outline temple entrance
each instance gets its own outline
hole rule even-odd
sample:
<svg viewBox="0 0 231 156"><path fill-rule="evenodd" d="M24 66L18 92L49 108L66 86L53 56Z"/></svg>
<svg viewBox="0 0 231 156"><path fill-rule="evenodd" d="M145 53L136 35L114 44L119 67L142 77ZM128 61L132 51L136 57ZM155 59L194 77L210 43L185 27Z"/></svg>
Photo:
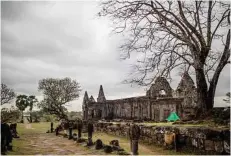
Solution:
<svg viewBox="0 0 231 156"><path fill-rule="evenodd" d="M94 110L92 110L91 113L92 118L94 118Z"/></svg>
<svg viewBox="0 0 231 156"><path fill-rule="evenodd" d="M159 121L160 119L160 113L159 109L154 109L154 121Z"/></svg>
<svg viewBox="0 0 231 156"><path fill-rule="evenodd" d="M97 115L98 118L101 118L102 116L102 110L98 110Z"/></svg>

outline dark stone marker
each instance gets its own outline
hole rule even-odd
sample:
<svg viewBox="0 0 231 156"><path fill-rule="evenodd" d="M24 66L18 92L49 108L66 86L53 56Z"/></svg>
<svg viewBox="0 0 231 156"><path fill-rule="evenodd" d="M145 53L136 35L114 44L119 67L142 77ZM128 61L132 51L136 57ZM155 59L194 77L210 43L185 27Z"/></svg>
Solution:
<svg viewBox="0 0 231 156"><path fill-rule="evenodd" d="M51 122L51 127L50 131L52 134L54 129L53 126L53 122Z"/></svg>
<svg viewBox="0 0 231 156"><path fill-rule="evenodd" d="M88 124L88 146L93 145L92 138L92 136L94 129L93 125L90 121Z"/></svg>
<svg viewBox="0 0 231 156"><path fill-rule="evenodd" d="M131 148L132 155L138 155L138 142L140 135L140 127L138 125L132 124L129 129L130 144Z"/></svg>
<svg viewBox="0 0 231 156"><path fill-rule="evenodd" d="M57 126L55 130L56 137L57 135L58 137L59 131L60 126Z"/></svg>
<svg viewBox="0 0 231 156"><path fill-rule="evenodd" d="M81 120L79 120L77 125L78 133L78 137L80 140L82 131L83 124Z"/></svg>
<svg viewBox="0 0 231 156"><path fill-rule="evenodd" d="M69 127L69 137L68 138L69 140L72 139L72 127Z"/></svg>
<svg viewBox="0 0 231 156"><path fill-rule="evenodd" d="M103 144L102 140L98 139L97 139L95 143L95 149L98 150L103 148Z"/></svg>
<svg viewBox="0 0 231 156"><path fill-rule="evenodd" d="M110 140L110 145L117 146L119 146L119 141L117 140L112 140L111 142Z"/></svg>
<svg viewBox="0 0 231 156"><path fill-rule="evenodd" d="M72 134L73 124L72 122L69 122L69 137L68 138L69 140L73 138Z"/></svg>
<svg viewBox="0 0 231 156"><path fill-rule="evenodd" d="M104 147L104 152L107 153L111 153L113 151L111 146L107 145L105 146Z"/></svg>

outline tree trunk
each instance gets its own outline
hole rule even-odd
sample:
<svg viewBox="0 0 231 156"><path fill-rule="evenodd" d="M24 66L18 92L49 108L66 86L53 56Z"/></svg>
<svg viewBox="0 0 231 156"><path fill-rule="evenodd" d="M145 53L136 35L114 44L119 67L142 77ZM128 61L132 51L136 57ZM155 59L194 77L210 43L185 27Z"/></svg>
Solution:
<svg viewBox="0 0 231 156"><path fill-rule="evenodd" d="M207 110L206 104L207 96L207 83L205 77L203 68L201 69L195 69L196 73L196 77L197 91L197 102L201 111L202 111L202 114L205 114Z"/></svg>
<svg viewBox="0 0 231 156"><path fill-rule="evenodd" d="M30 123L32 123L32 112L30 110Z"/></svg>
<svg viewBox="0 0 231 156"><path fill-rule="evenodd" d="M220 74L223 69L228 62L229 62L230 54L230 48L229 50L230 44L230 31L229 29L227 36L225 48L224 48L222 56L218 65L216 69L212 79L210 83L209 89L207 95L207 102L206 104L208 109L212 109L214 105L214 99L216 88Z"/></svg>
<svg viewBox="0 0 231 156"><path fill-rule="evenodd" d="M24 123L23 118L23 110L22 112L21 123Z"/></svg>
<svg viewBox="0 0 231 156"><path fill-rule="evenodd" d="M211 82L210 83L209 89L207 93L207 99L206 106L208 110L211 110L212 109L214 105L214 101L215 93L219 77L220 73L221 72L217 73L215 72L214 76Z"/></svg>

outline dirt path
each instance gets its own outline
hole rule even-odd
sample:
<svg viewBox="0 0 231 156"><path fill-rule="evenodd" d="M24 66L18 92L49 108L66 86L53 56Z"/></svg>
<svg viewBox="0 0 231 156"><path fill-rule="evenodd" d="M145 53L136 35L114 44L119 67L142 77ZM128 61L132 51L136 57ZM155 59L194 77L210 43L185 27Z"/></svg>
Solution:
<svg viewBox="0 0 231 156"><path fill-rule="evenodd" d="M78 155L87 154L90 152L86 150L84 151L83 152L83 148L77 146L73 140L69 140L60 136L58 136L58 137L53 134L39 134L41 135L36 135L30 136L31 139L30 144L27 145L28 148L34 148L34 153L37 154L47 154L66 155L73 154Z"/></svg>
<svg viewBox="0 0 231 156"><path fill-rule="evenodd" d="M24 134L19 137L21 138L15 139L13 141L13 152L10 152L9 155L93 155L97 154L98 155L103 154L102 151L98 151L91 149L89 149L80 144L77 145L73 140L67 140L69 139L62 137L64 136L57 136L56 137L54 133L39 133L35 134L32 133L28 134Z"/></svg>
<svg viewBox="0 0 231 156"><path fill-rule="evenodd" d="M33 128L32 128L31 124L27 123L26 125L25 123L25 128L28 129L35 129Z"/></svg>

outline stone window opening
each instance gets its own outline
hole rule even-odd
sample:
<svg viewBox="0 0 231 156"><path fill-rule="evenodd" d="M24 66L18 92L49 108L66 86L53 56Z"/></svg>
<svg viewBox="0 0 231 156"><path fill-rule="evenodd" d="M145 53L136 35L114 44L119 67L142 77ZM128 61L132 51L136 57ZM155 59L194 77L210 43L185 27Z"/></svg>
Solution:
<svg viewBox="0 0 231 156"><path fill-rule="evenodd" d="M159 94L161 97L168 95L167 94L165 90L161 90L160 89Z"/></svg>

